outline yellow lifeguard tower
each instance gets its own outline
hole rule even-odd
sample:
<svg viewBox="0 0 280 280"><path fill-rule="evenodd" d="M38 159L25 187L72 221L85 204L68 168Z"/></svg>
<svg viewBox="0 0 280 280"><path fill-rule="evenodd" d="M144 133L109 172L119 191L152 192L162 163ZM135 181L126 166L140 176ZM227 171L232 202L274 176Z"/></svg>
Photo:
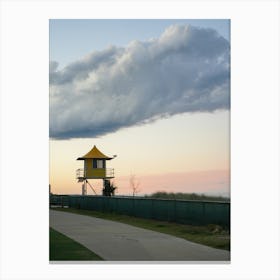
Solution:
<svg viewBox="0 0 280 280"><path fill-rule="evenodd" d="M104 191L110 188L110 179L114 178L114 168L106 168L106 161L110 160L116 157L116 154L112 157L108 157L98 150L95 145L88 153L81 157L77 158L77 160L84 160L84 168L76 169L76 177L78 180L78 182L83 182L82 187L82 195L87 195L87 185L89 184L92 190L95 192L93 188L88 181L88 179L103 179L103 194L106 195L110 195L108 191Z"/></svg>

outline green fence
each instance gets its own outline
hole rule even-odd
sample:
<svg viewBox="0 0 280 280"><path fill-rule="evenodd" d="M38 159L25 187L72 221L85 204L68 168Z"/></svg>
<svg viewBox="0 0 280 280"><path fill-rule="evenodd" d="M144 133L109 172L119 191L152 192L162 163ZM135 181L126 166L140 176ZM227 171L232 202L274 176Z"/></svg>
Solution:
<svg viewBox="0 0 280 280"><path fill-rule="evenodd" d="M175 200L156 199L129 197L124 197L84 196L76 196L72 195L67 197L69 207L81 209L121 214L138 217L173 222L187 224L218 224L230 228L230 202L197 201Z"/></svg>

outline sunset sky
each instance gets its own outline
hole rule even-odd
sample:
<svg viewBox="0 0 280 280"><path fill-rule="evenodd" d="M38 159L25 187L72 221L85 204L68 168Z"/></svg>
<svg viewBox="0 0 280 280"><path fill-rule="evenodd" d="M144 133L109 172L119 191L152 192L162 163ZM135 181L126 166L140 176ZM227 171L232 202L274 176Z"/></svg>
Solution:
<svg viewBox="0 0 280 280"><path fill-rule="evenodd" d="M230 26L230 20L50 20L50 182L53 193L81 194L81 184L75 180L75 169L83 167L82 162L75 160L86 153L95 145L107 156L118 155L107 164L115 170L115 180L118 195L133 194L128 181L131 175L135 175L139 182L139 196L157 191L178 192L194 192L221 195L229 195L230 189ZM96 191L101 194L102 180L90 181Z"/></svg>

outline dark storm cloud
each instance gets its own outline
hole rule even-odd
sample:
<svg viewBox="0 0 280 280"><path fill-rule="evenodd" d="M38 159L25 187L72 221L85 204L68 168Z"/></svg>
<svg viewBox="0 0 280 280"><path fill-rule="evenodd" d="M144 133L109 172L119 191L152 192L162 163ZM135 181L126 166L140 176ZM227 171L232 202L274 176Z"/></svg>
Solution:
<svg viewBox="0 0 280 280"><path fill-rule="evenodd" d="M94 52L83 59L69 65L59 71L57 62L50 62L50 137L60 139L87 137L94 137L117 131L121 128L153 121L157 119L185 112L211 112L221 109L229 109L229 83L229 42L212 29L202 29L191 26L175 26L168 27L159 38L144 42L133 41L125 48L119 48L112 46L103 51Z"/></svg>

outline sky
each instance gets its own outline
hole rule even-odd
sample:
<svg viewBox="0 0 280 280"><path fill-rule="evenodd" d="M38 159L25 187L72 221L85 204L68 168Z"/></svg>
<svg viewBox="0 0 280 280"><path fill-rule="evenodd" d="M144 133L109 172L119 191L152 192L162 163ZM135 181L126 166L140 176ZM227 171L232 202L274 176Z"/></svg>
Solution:
<svg viewBox="0 0 280 280"><path fill-rule="evenodd" d="M50 20L50 182L53 193L81 193L81 185L75 179L75 170L83 166L76 158L85 154L95 145L107 156L118 155L107 164L115 170L115 183L118 187L117 194L122 195L133 194L128 179L134 174L139 182L139 195L149 194L157 191L178 192L193 192L228 196L230 191L230 24L230 20L219 20ZM102 184L101 180L90 181L97 193L101 194Z"/></svg>

